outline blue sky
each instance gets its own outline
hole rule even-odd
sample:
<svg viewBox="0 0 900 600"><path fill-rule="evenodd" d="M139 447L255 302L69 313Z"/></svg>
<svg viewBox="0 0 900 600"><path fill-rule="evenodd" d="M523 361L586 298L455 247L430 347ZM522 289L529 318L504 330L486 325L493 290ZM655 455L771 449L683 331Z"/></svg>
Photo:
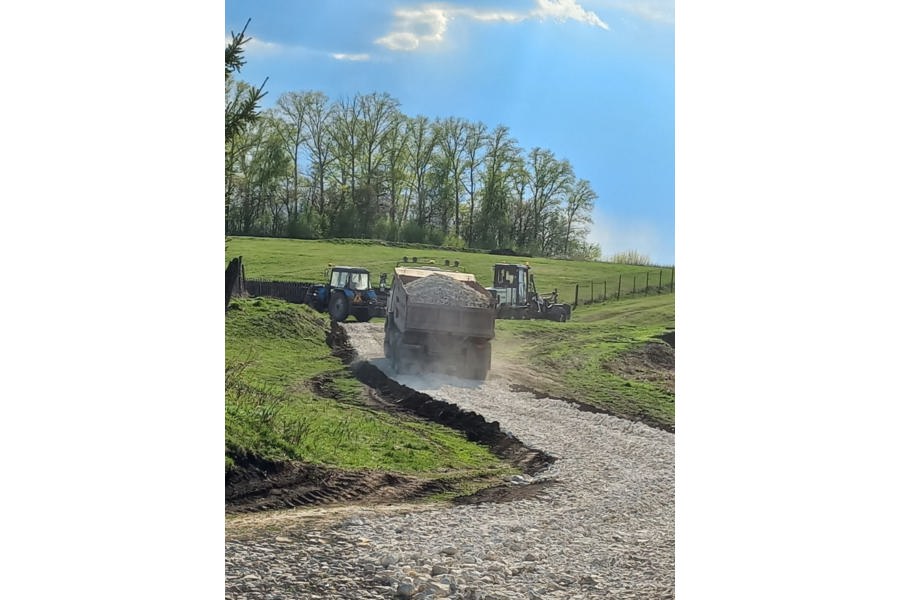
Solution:
<svg viewBox="0 0 900 600"><path fill-rule="evenodd" d="M239 77L256 85L267 77L265 106L271 106L283 91L322 90L331 100L358 93L387 92L398 100L404 113L432 117L456 116L493 126L505 124L524 149L540 146L571 162L577 177L589 180L598 195L589 240L600 243L604 257L630 248L650 256L655 263L674 264L674 0L503 0L443 2L336 0L326 2L225 0L225 39L250 19L247 64Z"/></svg>

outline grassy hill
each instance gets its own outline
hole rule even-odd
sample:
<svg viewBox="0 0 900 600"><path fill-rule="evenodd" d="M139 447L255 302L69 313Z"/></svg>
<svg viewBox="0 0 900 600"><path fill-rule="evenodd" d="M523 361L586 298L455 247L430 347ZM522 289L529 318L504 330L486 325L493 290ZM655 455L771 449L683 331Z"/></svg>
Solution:
<svg viewBox="0 0 900 600"><path fill-rule="evenodd" d="M367 407L362 399L362 386L325 344L328 322L306 306L288 304L278 299L237 299L225 318L226 349L225 448L226 470L259 459L271 462L298 460L311 464L350 469L369 468L447 480L516 473L484 447L470 442L458 431L394 413L388 413Z"/></svg>
<svg viewBox="0 0 900 600"><path fill-rule="evenodd" d="M493 346L494 363L513 372L521 385L552 395L576 399L613 414L642 421L657 427L674 430L675 409L674 382L674 350L658 338L675 328L674 294L663 294L579 307L567 324L542 321L497 321L497 336Z"/></svg>
<svg viewBox="0 0 900 600"><path fill-rule="evenodd" d="M493 255L485 253L442 250L435 248L422 248L390 246L378 241L337 241L242 237L230 237L227 245L226 262L237 256L243 256L246 276L250 278L303 281L321 281L328 264L366 267L371 271L375 284L380 273L390 273L403 256L416 257L421 261L433 260L441 266L445 260L460 262L460 268L475 275L479 282L489 285L492 280L494 264L500 262L529 262L539 292L546 293L558 288L561 301L572 302L575 297L575 285L580 283L579 298L582 302L590 297L590 282L594 281L594 296L601 296L606 281L607 296L616 293L621 275L623 296L634 288L641 290L648 284L655 288L660 282L660 272L663 285L668 285L673 280L673 269L665 267L644 267L592 261L575 261L544 258L529 258Z"/></svg>

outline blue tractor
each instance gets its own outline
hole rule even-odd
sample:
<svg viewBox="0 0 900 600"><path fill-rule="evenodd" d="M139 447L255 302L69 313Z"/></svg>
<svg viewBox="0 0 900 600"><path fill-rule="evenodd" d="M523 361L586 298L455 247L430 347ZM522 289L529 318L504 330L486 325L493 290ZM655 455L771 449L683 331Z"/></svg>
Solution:
<svg viewBox="0 0 900 600"><path fill-rule="evenodd" d="M384 316L384 308L370 282L370 274L368 270L360 267L336 266L330 268L329 283L311 285L306 291L305 303L319 312L328 312L332 320L342 322L352 315L358 322L368 322L372 317Z"/></svg>

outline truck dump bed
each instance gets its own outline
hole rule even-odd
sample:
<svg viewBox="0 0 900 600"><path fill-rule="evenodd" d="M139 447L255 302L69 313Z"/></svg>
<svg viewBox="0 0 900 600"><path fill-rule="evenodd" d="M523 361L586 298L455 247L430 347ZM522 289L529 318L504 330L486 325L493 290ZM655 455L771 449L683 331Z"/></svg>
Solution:
<svg viewBox="0 0 900 600"><path fill-rule="evenodd" d="M471 274L398 267L395 272L391 304L395 324L401 332L419 331L433 333L444 333L488 340L494 337L495 310L492 305L490 293L478 283ZM436 278L427 282L421 281L426 277Z"/></svg>
<svg viewBox="0 0 900 600"><path fill-rule="evenodd" d="M385 327L384 355L397 373L431 371L437 371L478 380L486 379L491 363L491 341L495 336L494 326L496 311L492 295L469 274L419 268L396 267L392 285Z"/></svg>

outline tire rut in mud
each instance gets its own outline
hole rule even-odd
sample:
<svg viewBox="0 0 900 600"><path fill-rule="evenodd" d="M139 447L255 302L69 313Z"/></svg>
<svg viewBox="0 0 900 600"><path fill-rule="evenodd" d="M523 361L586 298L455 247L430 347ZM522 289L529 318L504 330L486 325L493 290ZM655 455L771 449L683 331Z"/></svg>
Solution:
<svg viewBox="0 0 900 600"><path fill-rule="evenodd" d="M249 512L328 504L343 504L364 500L369 503L393 502L426 496L446 490L448 486L445 482L425 480L399 474L367 470L361 471L348 471L297 463L267 463L258 460L254 463L246 463L226 476L226 514Z"/></svg>

